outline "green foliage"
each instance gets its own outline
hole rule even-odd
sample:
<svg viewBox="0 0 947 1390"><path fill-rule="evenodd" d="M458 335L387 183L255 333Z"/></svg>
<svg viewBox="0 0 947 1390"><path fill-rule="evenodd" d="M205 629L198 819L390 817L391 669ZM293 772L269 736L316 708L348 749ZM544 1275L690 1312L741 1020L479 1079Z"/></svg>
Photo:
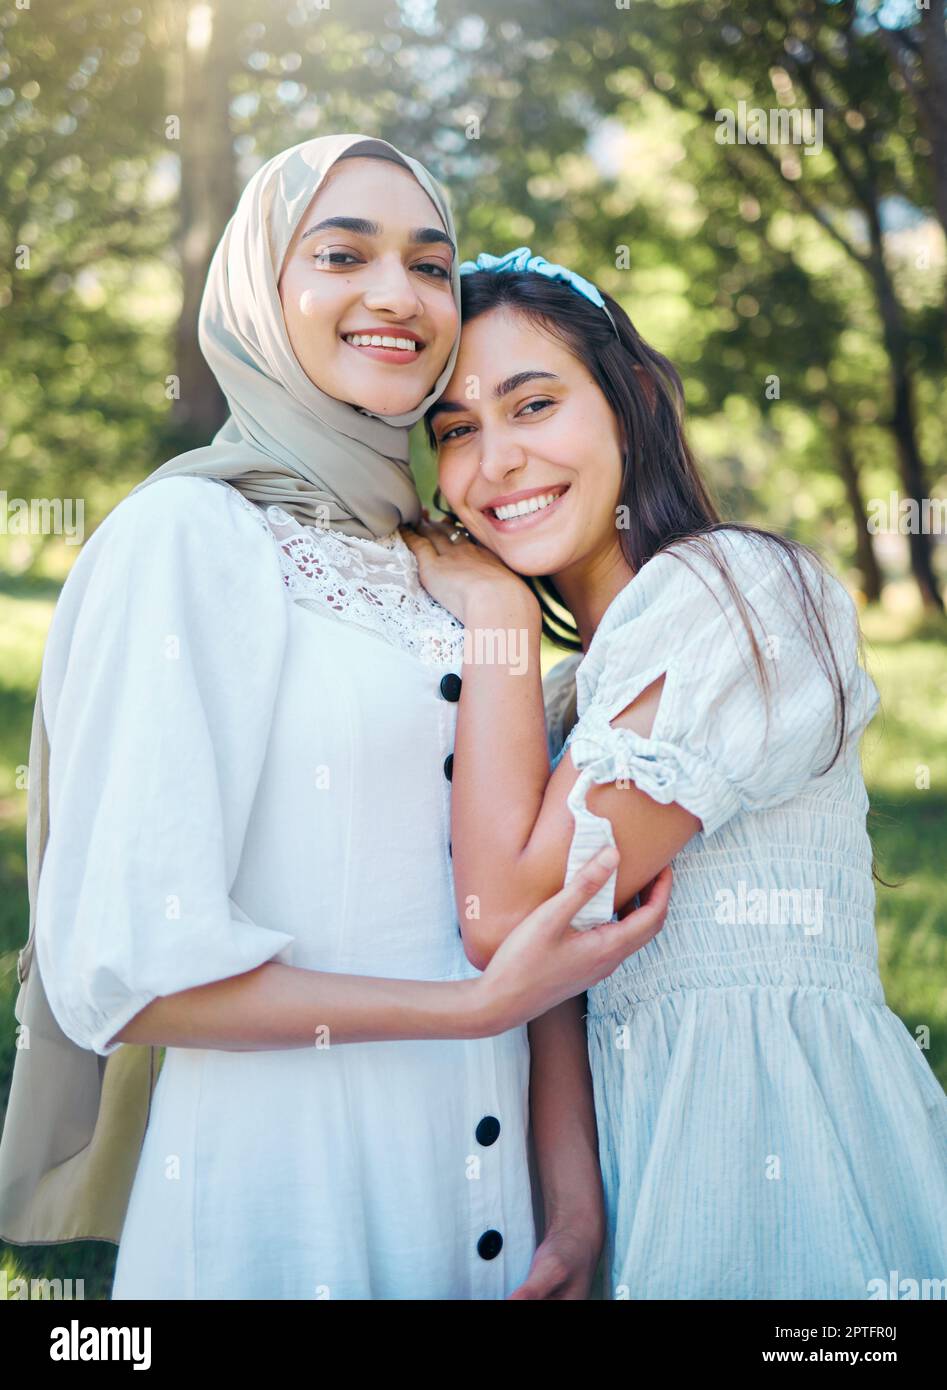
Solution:
<svg viewBox="0 0 947 1390"><path fill-rule="evenodd" d="M218 119L231 127L235 187L269 153L309 136L346 128L377 133L423 158L451 186L465 255L527 243L591 276L620 299L640 327L682 370L696 440L724 509L784 528L822 547L843 567L855 559L851 505L839 473L839 427L845 425L866 496L886 495L898 482L886 350L868 263L871 207L889 222L886 251L904 318L922 454L937 465L942 433L944 252L934 221L930 150L906 81L869 9L856 26L852 4L638 0L629 9L588 0L557 7L542 3L355 0L340 9L276 0L262 11L248 0L220 0L214 55L225 71ZM176 451L207 441L171 414L169 395L187 209L176 204L180 160L200 132L167 138L167 119L182 108L182 59L195 4L176 0L125 9L95 0L64 0L53 9L6 12L0 31L0 174L7 194L0 226L0 436L4 485L12 495L85 494L92 481L133 480ZM761 108L824 106L824 151L811 158L796 147L721 146L714 113L741 100ZM904 570L904 546L883 557L888 569ZM30 266L17 266L16 248L26 246Z"/></svg>
<svg viewBox="0 0 947 1390"><path fill-rule="evenodd" d="M820 0L605 0L516 0L350 0L325 10L309 0L216 0L214 106L173 137L168 118L200 109L185 57L201 41L194 0L34 2L29 10L9 5L0 17L0 486L12 497L82 497L88 532L133 482L173 453L207 441L173 414L170 390L194 211L180 195L184 162L204 133L224 129L237 188L266 156L311 136L352 129L379 135L420 158L451 187L464 256L524 244L587 275L619 299L646 337L681 369L694 442L725 513L800 536L846 572L858 557L858 523L841 468L848 448L864 500L899 487L892 365L897 354L914 399L916 440L933 495L944 488L944 242L929 125L923 119L911 55L926 17L914 5L878 4ZM931 1027L930 1064L947 1084L947 919L942 899L947 741L943 621L916 624L900 586L890 585L891 603L866 615L871 663L885 704L864 745L878 873L899 887L878 887L881 968L889 1003L910 1028ZM22 785L36 677L53 599L73 553L56 542L13 547L0 541L0 1015L12 1017L15 953L26 931ZM823 109L824 150L718 143L716 113L744 100L749 106ZM87 1298L107 1295L114 1249L83 1244L49 1250L3 1251L7 1271L85 1276ZM418 430L411 455L424 499L433 493L434 466ZM876 552L889 579L907 572L904 539ZM13 1053L0 1047L0 1095L6 1094ZM885 303L899 318L894 340L881 312Z"/></svg>
<svg viewBox="0 0 947 1390"><path fill-rule="evenodd" d="M168 317L138 319L130 302L151 261L162 257L173 223L173 205L148 191L161 151L157 135L163 76L136 11L71 0L49 11L7 9L0 34L0 177L4 190L0 232L0 439L3 461L2 485L14 496L59 495L90 474L113 476L152 466L150 435L162 397L154 385L166 360Z"/></svg>

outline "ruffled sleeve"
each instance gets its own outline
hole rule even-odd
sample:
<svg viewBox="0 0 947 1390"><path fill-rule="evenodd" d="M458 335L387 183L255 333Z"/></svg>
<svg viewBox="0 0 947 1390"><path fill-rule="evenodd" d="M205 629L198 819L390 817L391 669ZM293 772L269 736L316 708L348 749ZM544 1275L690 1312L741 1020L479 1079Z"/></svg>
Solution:
<svg viewBox="0 0 947 1390"><path fill-rule="evenodd" d="M83 547L59 599L44 656L41 689L49 744L49 834L37 891L36 950L50 1006L62 1030L76 1043L105 1057L123 1044L108 1040L154 998L245 972L278 954L295 939L287 932L250 920L230 895L264 758L281 674L288 620L274 543L250 507L230 488L208 479L183 477L161 480L123 500Z"/></svg>
<svg viewBox="0 0 947 1390"><path fill-rule="evenodd" d="M586 797L595 784L633 785L660 804L677 803L700 819L705 838L718 832L735 814L774 807L796 795L823 773L835 750L837 728L834 689L812 646L788 561L772 544L740 532L720 532L711 541L729 567L755 633L769 685L768 701L757 676L750 642L735 603L714 565L688 546L687 563L672 552L660 554L643 567L610 608L578 674L580 717L566 745L579 775L567 800L576 825L566 868L568 882L589 857L615 840L610 821L590 812ZM878 708L878 692L858 661L858 628L855 606L841 583L802 559L828 635L827 642L813 614L815 638L831 671L829 643L837 661L846 703L846 742L830 775L837 772ZM610 723L662 674L666 680L649 737ZM615 873L572 923L585 928L614 917Z"/></svg>

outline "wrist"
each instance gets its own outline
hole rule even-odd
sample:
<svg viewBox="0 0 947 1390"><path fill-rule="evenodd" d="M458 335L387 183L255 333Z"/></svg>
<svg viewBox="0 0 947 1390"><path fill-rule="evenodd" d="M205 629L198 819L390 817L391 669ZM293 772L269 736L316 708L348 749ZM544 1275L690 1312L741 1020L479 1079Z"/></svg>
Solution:
<svg viewBox="0 0 947 1390"><path fill-rule="evenodd" d="M471 1038L494 1037L518 1025L509 1008L498 997L492 981L486 974L482 974L464 983L470 986L465 1005L466 1026L470 1031L465 1035Z"/></svg>
<svg viewBox="0 0 947 1390"><path fill-rule="evenodd" d="M567 1164L550 1162L548 1154L540 1154L540 1179L546 1230L568 1230L587 1235L589 1239L600 1244L604 1240L606 1224L602 1178L596 1147L583 1144L578 1147L571 1147Z"/></svg>
<svg viewBox="0 0 947 1390"><path fill-rule="evenodd" d="M541 612L537 598L525 582L518 578L511 577L508 581L499 583L494 580L477 585L468 591L466 598L464 621L466 626L485 625L496 625L501 622L508 625L515 623L525 627L534 627L538 632L541 628Z"/></svg>
<svg viewBox="0 0 947 1390"><path fill-rule="evenodd" d="M545 1236L560 1233L568 1233L570 1237L586 1246L593 1262L597 1260L603 1247L606 1231L603 1201L591 1199L579 1200L571 1198L560 1201L553 1201L543 1193Z"/></svg>
<svg viewBox="0 0 947 1390"><path fill-rule="evenodd" d="M482 665L505 668L520 676L529 670L540 672L541 664L542 621L538 603L529 591L525 591L525 597L515 594L505 595L484 593L469 595L462 619L464 626L464 670Z"/></svg>

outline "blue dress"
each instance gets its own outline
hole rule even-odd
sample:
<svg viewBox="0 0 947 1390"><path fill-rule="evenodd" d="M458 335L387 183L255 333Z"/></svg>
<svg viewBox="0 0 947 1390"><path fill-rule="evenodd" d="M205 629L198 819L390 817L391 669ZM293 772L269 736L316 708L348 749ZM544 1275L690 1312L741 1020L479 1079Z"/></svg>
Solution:
<svg viewBox="0 0 947 1390"><path fill-rule="evenodd" d="M729 530L711 542L729 565L759 641L769 694L762 690L738 612L715 567L688 544L653 557L611 602L586 654L561 662L544 683L553 762L568 749L580 774L568 801L576 823L567 876L613 836L610 823L590 812L585 800L592 785L625 778L662 805L676 801L701 819L702 828L675 857L671 907L661 933L589 993L587 1027L608 1222L604 1297L620 1299L867 1299L935 1297L947 1273L947 1098L910 1032L886 1006L877 963L874 890L858 742L879 704L876 688L859 664L855 606L838 580L825 576L821 608L846 694L848 729L839 757L827 772L836 736L832 687L808 641L786 563L769 543ZM611 727L610 721L663 673L666 679L650 737ZM573 922L585 927L613 918L615 875Z"/></svg>

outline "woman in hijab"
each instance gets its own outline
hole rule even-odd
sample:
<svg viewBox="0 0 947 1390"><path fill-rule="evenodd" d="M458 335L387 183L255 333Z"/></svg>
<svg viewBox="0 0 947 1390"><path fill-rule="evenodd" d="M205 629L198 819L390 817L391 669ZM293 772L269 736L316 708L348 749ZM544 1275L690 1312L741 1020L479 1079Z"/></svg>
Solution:
<svg viewBox="0 0 947 1390"><path fill-rule="evenodd" d="M60 596L46 647L31 750L32 932L20 964L32 1040L18 1057L0 1174L0 1225L16 1239L114 1238L122 1230L112 1298L504 1298L528 1281L531 1296L550 1296L536 1244L527 1146L528 1022L602 978L657 931L667 902L668 876L626 921L580 935L568 924L612 872L608 856L523 922L482 975L467 960L452 903L448 804L464 630L419 585L415 559L396 531L421 515L407 460L407 431L442 390L457 357L459 287L454 227L445 194L422 166L384 142L348 135L308 141L269 160L250 181L214 255L200 316L200 341L232 414L211 445L167 462L113 510L84 547ZM560 1287L583 1285L597 1254L600 1196L586 1078L562 1077L563 1125L545 1116L536 1155L554 1217L547 1225ZM119 1058L167 1048L144 1124L137 1118L141 1087ZM76 1079L54 1108L55 1076ZM11 1231L14 1192L28 1216Z"/></svg>

